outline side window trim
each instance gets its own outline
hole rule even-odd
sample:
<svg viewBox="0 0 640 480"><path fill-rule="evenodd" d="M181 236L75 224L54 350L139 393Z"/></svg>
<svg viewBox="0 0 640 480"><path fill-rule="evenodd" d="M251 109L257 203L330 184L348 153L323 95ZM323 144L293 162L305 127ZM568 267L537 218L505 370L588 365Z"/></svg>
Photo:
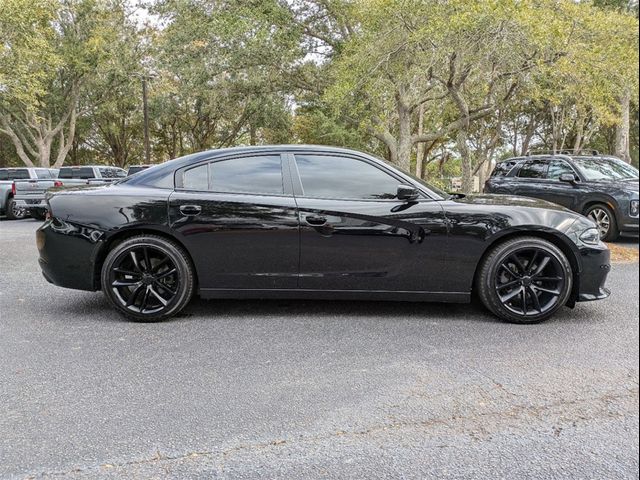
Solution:
<svg viewBox="0 0 640 480"><path fill-rule="evenodd" d="M293 195L287 187L287 174L285 171L285 161L284 154L276 152L270 155L262 152L246 153L218 158L207 158L193 165L189 165L176 170L174 177L174 191L196 192L213 194L228 195L270 196L281 197L292 197ZM261 156L276 156L280 156L281 176L283 189L283 193L279 194L259 192L254 193L250 192L221 192L212 190L210 183L210 169L212 164L224 161ZM207 165L207 180L208 190L189 189L184 187L183 181L184 173L188 171L202 166Z"/></svg>
<svg viewBox="0 0 640 480"><path fill-rule="evenodd" d="M375 168L397 181L397 185L407 185L408 183L404 178L397 176L394 172L375 163L364 157L349 154L319 151L321 152L298 152L291 154L293 167L292 174L298 180L294 182L294 191L296 196L309 199L328 200L341 200L350 201L373 202L398 202L398 199L377 199L334 197L325 197L307 196L304 192L304 187L298 167L297 162L297 156L311 155L318 156L340 157L362 162ZM417 200L428 200L433 201L422 190L412 183L410 185L417 188L420 193L420 198ZM296 182L299 186L299 192L296 191Z"/></svg>

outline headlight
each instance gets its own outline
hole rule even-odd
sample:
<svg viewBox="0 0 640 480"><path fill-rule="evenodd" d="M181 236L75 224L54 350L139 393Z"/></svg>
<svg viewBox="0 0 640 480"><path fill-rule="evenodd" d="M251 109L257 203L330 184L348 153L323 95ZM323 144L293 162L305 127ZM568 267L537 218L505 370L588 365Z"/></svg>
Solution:
<svg viewBox="0 0 640 480"><path fill-rule="evenodd" d="M586 244L591 245L598 245L600 241L600 231L596 228L589 228L579 235L580 240Z"/></svg>
<svg viewBox="0 0 640 480"><path fill-rule="evenodd" d="M635 199L637 200L631 200L630 205L630 215L636 217L639 215L639 200Z"/></svg>

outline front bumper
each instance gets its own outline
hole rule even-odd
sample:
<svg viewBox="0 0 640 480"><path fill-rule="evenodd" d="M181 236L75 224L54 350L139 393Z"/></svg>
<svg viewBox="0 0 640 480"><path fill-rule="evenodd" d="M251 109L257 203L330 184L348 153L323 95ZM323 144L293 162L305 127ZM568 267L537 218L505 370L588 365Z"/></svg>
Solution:
<svg viewBox="0 0 640 480"><path fill-rule="evenodd" d="M580 251L582 268L577 279L576 292L576 301L581 302L604 299L610 296L611 292L605 286L608 275L611 269L610 252L603 244L600 248L585 248Z"/></svg>
<svg viewBox="0 0 640 480"><path fill-rule="evenodd" d="M93 229L55 220L46 220L36 232L36 243L40 254L39 262L43 275L47 281L55 285L67 288L90 291L98 290L95 269L96 259L101 243L102 232Z"/></svg>

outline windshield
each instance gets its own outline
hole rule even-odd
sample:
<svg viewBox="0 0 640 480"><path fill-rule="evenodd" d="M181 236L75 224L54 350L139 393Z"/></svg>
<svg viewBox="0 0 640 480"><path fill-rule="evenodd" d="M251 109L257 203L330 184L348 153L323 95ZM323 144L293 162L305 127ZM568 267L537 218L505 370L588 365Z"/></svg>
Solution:
<svg viewBox="0 0 640 480"><path fill-rule="evenodd" d="M587 181L620 181L638 179L638 170L632 166L618 159L612 158L575 158L574 156L573 160L581 170Z"/></svg>

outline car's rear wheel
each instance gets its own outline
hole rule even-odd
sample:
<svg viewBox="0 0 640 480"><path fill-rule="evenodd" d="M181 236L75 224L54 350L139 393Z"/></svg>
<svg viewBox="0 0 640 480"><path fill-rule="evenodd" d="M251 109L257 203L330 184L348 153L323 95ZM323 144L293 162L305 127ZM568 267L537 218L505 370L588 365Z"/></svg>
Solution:
<svg viewBox="0 0 640 480"><path fill-rule="evenodd" d="M546 320L566 304L572 291L573 277L571 265L564 253L551 242L535 237L521 237L509 240L494 247L482 261L477 279L476 287L481 300L490 311L503 320L514 323L527 324L536 323Z"/></svg>
<svg viewBox="0 0 640 480"><path fill-rule="evenodd" d="M186 253L178 244L163 237L152 235L143 235L130 238L116 245L108 254L103 264L101 278L103 291L116 309L128 318L135 321L151 322L164 320L180 312L188 303L193 295L195 280L191 262Z"/></svg>
<svg viewBox="0 0 640 480"><path fill-rule="evenodd" d="M607 205L601 204L597 204L589 207L585 213L586 216L595 222L599 229L601 241L615 241L619 236L619 232L614 212Z"/></svg>
<svg viewBox="0 0 640 480"><path fill-rule="evenodd" d="M23 208L18 206L13 198L9 198L7 205L7 211L6 215L8 220L18 220L26 218L28 214L27 210Z"/></svg>

